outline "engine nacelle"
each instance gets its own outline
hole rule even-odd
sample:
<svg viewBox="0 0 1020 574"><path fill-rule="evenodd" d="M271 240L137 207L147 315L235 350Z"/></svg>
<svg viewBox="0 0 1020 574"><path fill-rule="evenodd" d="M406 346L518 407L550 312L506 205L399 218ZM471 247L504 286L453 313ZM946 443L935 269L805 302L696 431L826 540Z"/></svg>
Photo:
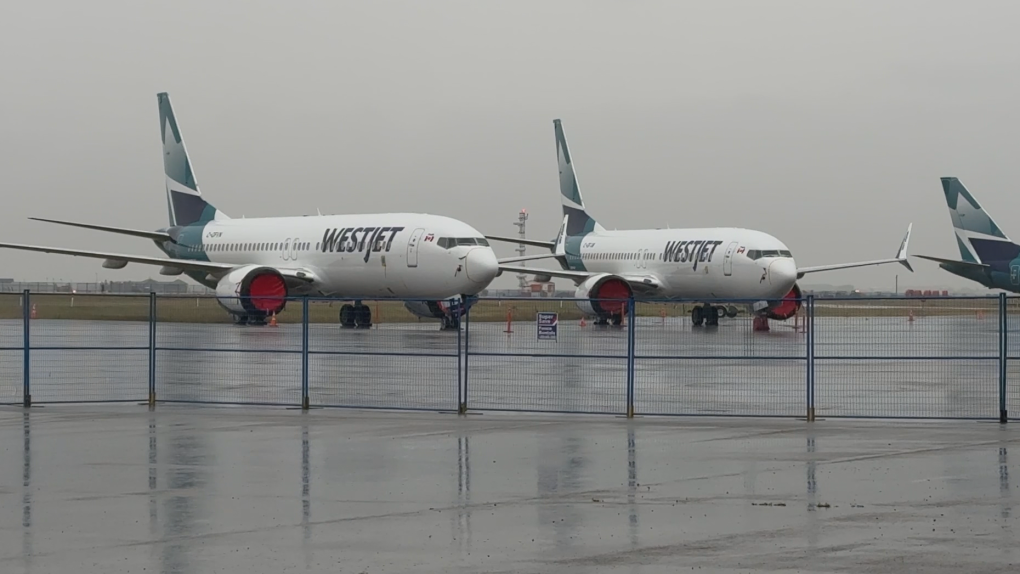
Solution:
<svg viewBox="0 0 1020 574"><path fill-rule="evenodd" d="M626 314L627 299L632 297L633 291L627 281L617 276L609 274L601 274L590 277L578 286L575 293L575 297L582 300L577 301L577 305L585 315L604 318Z"/></svg>
<svg viewBox="0 0 1020 574"><path fill-rule="evenodd" d="M771 303L764 315L769 319L783 321L793 317L802 306L802 292L798 285L795 283L790 292L779 301Z"/></svg>
<svg viewBox="0 0 1020 574"><path fill-rule="evenodd" d="M430 301L408 301L404 304L406 309L418 317L440 319L447 317L455 316L459 318L465 314L466 308L458 298L453 299Z"/></svg>
<svg viewBox="0 0 1020 574"><path fill-rule="evenodd" d="M249 265L232 270L219 281L216 287L216 297L221 306L233 314L263 317L282 312L285 307L288 290L283 276L274 268L255 265Z"/></svg>

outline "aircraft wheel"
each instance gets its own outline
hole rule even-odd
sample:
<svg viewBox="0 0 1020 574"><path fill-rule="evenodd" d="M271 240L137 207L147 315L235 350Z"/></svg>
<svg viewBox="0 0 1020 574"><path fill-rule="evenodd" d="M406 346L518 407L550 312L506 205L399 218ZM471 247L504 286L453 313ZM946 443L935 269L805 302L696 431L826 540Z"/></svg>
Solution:
<svg viewBox="0 0 1020 574"><path fill-rule="evenodd" d="M357 326L359 328L370 328L372 325L372 320L371 309L365 304L355 305L353 314L356 320Z"/></svg>
<svg viewBox="0 0 1020 574"><path fill-rule="evenodd" d="M353 306L349 304L345 304L341 306L339 314L339 320L342 327L350 328L355 326L355 310Z"/></svg>
<svg viewBox="0 0 1020 574"><path fill-rule="evenodd" d="M700 326L704 323L704 319L701 306L694 306L691 311L691 317L693 326Z"/></svg>
<svg viewBox="0 0 1020 574"><path fill-rule="evenodd" d="M730 305L731 306L727 306L725 311L726 317L730 318L734 318L736 317L738 313L738 309L734 306Z"/></svg>
<svg viewBox="0 0 1020 574"><path fill-rule="evenodd" d="M720 315L721 308L707 305L703 309L703 314L706 326L718 326L718 322Z"/></svg>

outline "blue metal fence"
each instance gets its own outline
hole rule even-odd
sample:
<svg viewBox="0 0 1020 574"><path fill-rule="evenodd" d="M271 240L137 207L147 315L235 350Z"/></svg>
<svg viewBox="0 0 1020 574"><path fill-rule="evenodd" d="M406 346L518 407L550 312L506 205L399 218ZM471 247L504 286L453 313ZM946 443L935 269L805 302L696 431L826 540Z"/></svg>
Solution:
<svg viewBox="0 0 1020 574"><path fill-rule="evenodd" d="M582 315L575 300L549 298L479 299L462 318L461 329L440 330L438 320L411 315L400 301L365 302L374 316L371 328L347 330L337 323L342 300L295 298L267 327L235 327L215 299L206 296L37 294L0 294L0 404L79 402L164 402L398 409L462 412L471 410L642 415L713 415L793 417L945 418L1006 420L1020 411L1020 338L1009 334L1020 329L1020 297L897 297L805 298L797 316L784 322L772 321L767 332L756 329L749 314L721 318L718 326L692 326L689 301L619 301L623 324L598 325Z"/></svg>

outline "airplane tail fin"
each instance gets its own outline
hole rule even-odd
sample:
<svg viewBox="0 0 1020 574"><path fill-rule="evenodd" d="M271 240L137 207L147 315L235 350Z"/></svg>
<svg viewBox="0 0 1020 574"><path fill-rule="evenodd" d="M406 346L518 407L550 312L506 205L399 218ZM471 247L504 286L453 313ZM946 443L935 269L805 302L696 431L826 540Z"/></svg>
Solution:
<svg viewBox="0 0 1020 574"><path fill-rule="evenodd" d="M575 236L594 231L600 231L605 230L587 212L582 199L564 133L561 124L561 120L555 119L554 123L557 152L562 207L564 216L569 216L569 224L566 230L566 235Z"/></svg>
<svg viewBox="0 0 1020 574"><path fill-rule="evenodd" d="M1017 248L979 204L957 177L942 177L941 182L951 217L962 260L969 263L982 263L987 260L994 260L1008 258L999 254L1013 254Z"/></svg>
<svg viewBox="0 0 1020 574"><path fill-rule="evenodd" d="M201 193L167 92L157 93L161 134L163 145L163 157L170 226L184 226L207 222L217 219L227 219L226 215L204 200Z"/></svg>

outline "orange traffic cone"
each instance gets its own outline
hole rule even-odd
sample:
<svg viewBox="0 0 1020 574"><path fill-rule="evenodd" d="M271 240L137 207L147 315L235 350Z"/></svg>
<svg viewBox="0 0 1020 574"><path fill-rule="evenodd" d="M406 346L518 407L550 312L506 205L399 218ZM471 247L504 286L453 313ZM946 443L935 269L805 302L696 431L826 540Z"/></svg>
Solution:
<svg viewBox="0 0 1020 574"><path fill-rule="evenodd" d="M278 326L275 311L274 311L271 317L271 319L269 325L270 326L274 327Z"/></svg>
<svg viewBox="0 0 1020 574"><path fill-rule="evenodd" d="M37 317L37 313L36 304L33 303L30 312L30 318L32 319L36 319Z"/></svg>
<svg viewBox="0 0 1020 574"><path fill-rule="evenodd" d="M583 315L582 317L579 324L580 327L585 327L586 325L586 321Z"/></svg>

